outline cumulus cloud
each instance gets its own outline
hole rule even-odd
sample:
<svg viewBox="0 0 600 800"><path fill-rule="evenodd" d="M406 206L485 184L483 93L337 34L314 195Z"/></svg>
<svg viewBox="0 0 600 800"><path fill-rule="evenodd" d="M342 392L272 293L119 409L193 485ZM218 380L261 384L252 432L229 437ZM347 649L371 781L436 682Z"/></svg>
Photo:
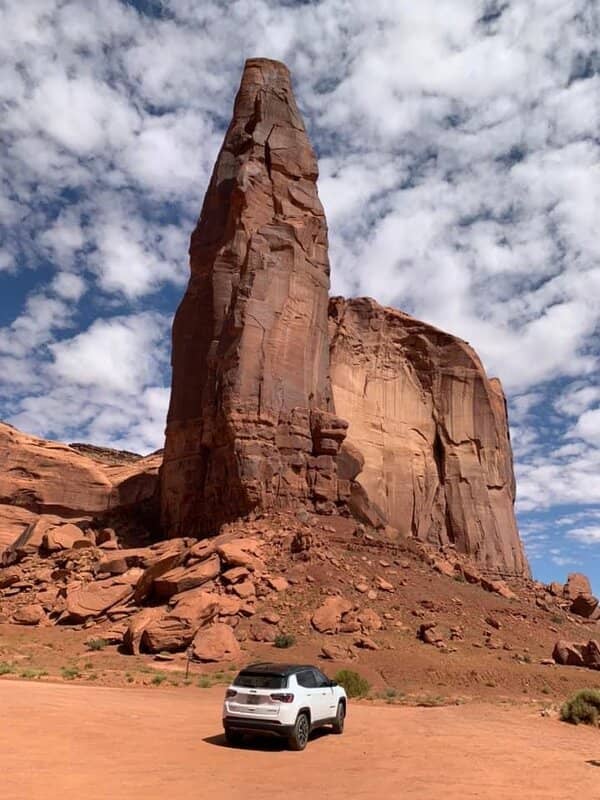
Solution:
<svg viewBox="0 0 600 800"><path fill-rule="evenodd" d="M146 384L159 377L165 358L165 347L160 345L166 341L167 325L166 319L155 313L146 313L135 316L97 320L85 331L70 339L49 346L54 360L50 369L60 380L75 385L99 387L104 390L133 394L138 391Z"/></svg>
<svg viewBox="0 0 600 800"><path fill-rule="evenodd" d="M333 292L372 295L469 340L508 392L518 476L518 503L525 527L538 510L597 504L600 497L598 345L600 158L598 141L600 77L595 56L597 21L590 0L533 0L529 4L480 0L422 0L418 3L266 0L147 3L113 0L33 0L1 5L0 76L1 123L0 297L7 286L15 310L0 329L1 414L38 433L150 448L160 446L168 391L168 321L187 275L187 242L226 126L244 58L259 55L286 60L291 69L300 106L319 155L320 191L329 220ZM541 531L528 536L530 554L548 547Z"/></svg>

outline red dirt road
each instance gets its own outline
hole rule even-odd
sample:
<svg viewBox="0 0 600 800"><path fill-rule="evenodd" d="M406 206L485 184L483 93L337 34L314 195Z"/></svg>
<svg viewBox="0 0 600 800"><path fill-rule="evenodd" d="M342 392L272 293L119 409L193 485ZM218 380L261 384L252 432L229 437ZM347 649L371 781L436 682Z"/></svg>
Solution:
<svg viewBox="0 0 600 800"><path fill-rule="evenodd" d="M303 753L289 752L272 743L236 750L222 746L220 716L221 690L119 689L26 682L2 681L0 685L0 794L3 800L178 800L207 797L228 800L317 798L355 800L378 797L508 800L556 799L600 796L600 733L595 729L571 727L540 715L535 709L474 705L433 708L352 705L344 736L318 735Z"/></svg>

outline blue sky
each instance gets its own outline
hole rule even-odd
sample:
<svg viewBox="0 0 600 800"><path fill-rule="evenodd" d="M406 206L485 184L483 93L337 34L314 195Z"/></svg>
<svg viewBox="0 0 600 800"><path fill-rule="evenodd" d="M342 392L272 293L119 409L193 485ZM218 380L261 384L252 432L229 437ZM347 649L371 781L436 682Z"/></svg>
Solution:
<svg viewBox="0 0 600 800"><path fill-rule="evenodd" d="M600 383L598 379L600 283L600 59L597 48L600 25L595 0L531 0L527 3L466 0L286 2L279 0L218 1L29 0L24 4L0 1L0 91L3 111L0 125L0 417L27 431L68 441L81 440L146 452L161 446L168 395L170 319L186 284L188 241L228 119L245 57L279 57L291 68L300 106L319 156L321 194L330 226L333 293L371 296L459 335L476 347L490 374L500 376L508 396L516 462L519 523L536 577L561 580L571 569L588 572L600 593Z"/></svg>

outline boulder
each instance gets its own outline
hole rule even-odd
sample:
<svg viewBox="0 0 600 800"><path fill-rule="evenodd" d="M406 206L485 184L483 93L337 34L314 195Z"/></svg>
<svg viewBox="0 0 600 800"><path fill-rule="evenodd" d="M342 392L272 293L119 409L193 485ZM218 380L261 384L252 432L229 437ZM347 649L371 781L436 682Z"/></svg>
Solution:
<svg viewBox="0 0 600 800"><path fill-rule="evenodd" d="M584 574L578 573L570 573L563 588L563 595L566 599L575 600L580 595L592 595L591 586L589 580Z"/></svg>
<svg viewBox="0 0 600 800"><path fill-rule="evenodd" d="M62 550L76 549L90 547L94 545L90 538L86 537L81 529L75 525L67 523L50 528L43 536L42 541L42 545L43 549L49 552L56 552Z"/></svg>
<svg viewBox="0 0 600 800"><path fill-rule="evenodd" d="M255 597L256 593L256 589L255 585L252 581L248 580L244 580L244 581L234 584L232 588L235 593L241 598L246 600Z"/></svg>
<svg viewBox="0 0 600 800"><path fill-rule="evenodd" d="M222 623L215 623L198 631L194 637L192 644L193 659L203 662L237 661L241 656L240 646L231 627Z"/></svg>
<svg viewBox="0 0 600 800"><path fill-rule="evenodd" d="M239 538L219 545L217 551L224 564L230 567L242 567L252 572L264 570L264 562L257 556L261 548L261 544L260 540L251 538Z"/></svg>
<svg viewBox="0 0 600 800"><path fill-rule="evenodd" d="M31 626L39 625L42 621L46 619L46 615L43 606L38 603L32 603L20 607L13 613L12 620L15 624Z"/></svg>
<svg viewBox="0 0 600 800"><path fill-rule="evenodd" d="M517 595L508 587L504 581L500 580L490 580L486 578L481 578L481 586L487 591L495 593L506 599L516 599Z"/></svg>
<svg viewBox="0 0 600 800"><path fill-rule="evenodd" d="M353 609L353 603L345 598L338 596L327 598L323 604L315 611L312 617L312 625L318 632L331 634L336 633L339 629L343 615L347 613Z"/></svg>
<svg viewBox="0 0 600 800"><path fill-rule="evenodd" d="M165 573L154 580L153 593L159 600L167 600L173 595L193 589L217 577L220 572L220 557L215 553L205 560L191 567L185 566L179 566Z"/></svg>
<svg viewBox="0 0 600 800"><path fill-rule="evenodd" d="M141 610L129 619L128 624L123 636L123 646L126 652L137 655L140 651L140 643L145 630L152 623L163 617L165 612L163 607L150 607Z"/></svg>
<svg viewBox="0 0 600 800"><path fill-rule="evenodd" d="M281 592L287 590L289 587L289 583L283 576L273 577L267 578L267 583L271 589L277 592Z"/></svg>
<svg viewBox="0 0 600 800"><path fill-rule="evenodd" d="M139 548L123 549L102 558L98 566L98 571L113 574L120 574L132 567L146 568L153 560L153 551L148 548Z"/></svg>
<svg viewBox="0 0 600 800"><path fill-rule="evenodd" d="M329 643L322 646L321 651L321 657L329 660L340 661L347 660L349 656L348 650L340 645L333 643Z"/></svg>
<svg viewBox="0 0 600 800"><path fill-rule="evenodd" d="M597 598L590 594L578 594L572 602L570 608L570 613L589 619L597 619L600 615L599 602Z"/></svg>
<svg viewBox="0 0 600 800"><path fill-rule="evenodd" d="M383 625L381 618L373 609L366 608L357 615L357 619L361 627L363 632L367 632L380 630Z"/></svg>
<svg viewBox="0 0 600 800"><path fill-rule="evenodd" d="M561 665L578 666L583 667L585 664L581 651L582 646L565 640L560 640L555 643L553 650L552 657L556 663Z"/></svg>
<svg viewBox="0 0 600 800"><path fill-rule="evenodd" d="M133 595L132 586L129 582L115 583L113 579L107 579L90 583L67 591L66 602L66 608L67 616L60 622L70 622L79 623L100 616L113 606L122 602Z"/></svg>
<svg viewBox="0 0 600 800"><path fill-rule="evenodd" d="M244 567L234 567L223 572L221 578L227 583L234 584L242 581L249 577L249 570Z"/></svg>
<svg viewBox="0 0 600 800"><path fill-rule="evenodd" d="M0 590L7 588L16 583L22 580L22 574L18 568L7 568L3 569L0 569Z"/></svg>
<svg viewBox="0 0 600 800"><path fill-rule="evenodd" d="M220 596L197 589L187 593L176 605L172 610L146 625L141 637L140 646L141 651L153 653L164 651L169 652L174 652L185 649L191 642L199 628L206 625L214 619L219 612L220 606Z"/></svg>
<svg viewBox="0 0 600 800"><path fill-rule="evenodd" d="M136 603L140 604L152 595L155 580L162 578L164 574L177 567L184 561L185 555L185 551L176 549L172 552L168 552L165 554L157 556L155 561L146 569L137 584L134 595L134 599Z"/></svg>

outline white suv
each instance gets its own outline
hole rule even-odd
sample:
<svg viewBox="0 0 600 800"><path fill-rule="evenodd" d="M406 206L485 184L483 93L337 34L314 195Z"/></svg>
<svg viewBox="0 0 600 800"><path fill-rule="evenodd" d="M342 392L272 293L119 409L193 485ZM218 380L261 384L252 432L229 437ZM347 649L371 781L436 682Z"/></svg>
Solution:
<svg viewBox="0 0 600 800"><path fill-rule="evenodd" d="M294 750L304 750L311 731L324 725L332 725L334 733L342 734L348 704L345 690L313 666L270 663L257 663L249 666L241 671L226 692L223 710L223 724L227 742L232 745L240 744L244 734L261 733L273 734L287 739L290 748Z"/></svg>

